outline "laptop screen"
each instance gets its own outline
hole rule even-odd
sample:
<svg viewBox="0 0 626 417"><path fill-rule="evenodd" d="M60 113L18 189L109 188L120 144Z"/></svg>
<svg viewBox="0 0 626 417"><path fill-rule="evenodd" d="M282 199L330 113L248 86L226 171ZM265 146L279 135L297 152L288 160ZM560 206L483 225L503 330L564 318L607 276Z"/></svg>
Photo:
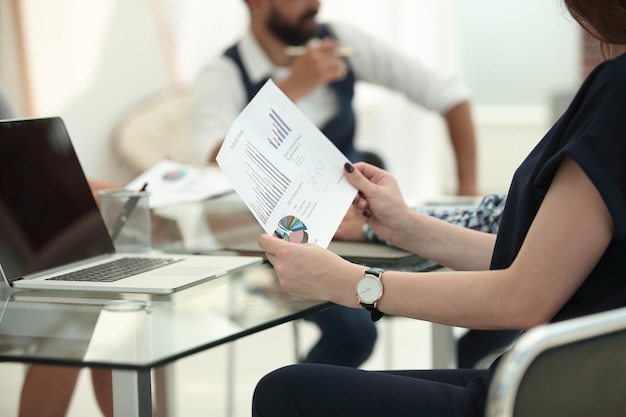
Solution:
<svg viewBox="0 0 626 417"><path fill-rule="evenodd" d="M114 249L64 124L60 118L0 121L0 264L7 279L11 281L30 274L102 254L113 253Z"/></svg>

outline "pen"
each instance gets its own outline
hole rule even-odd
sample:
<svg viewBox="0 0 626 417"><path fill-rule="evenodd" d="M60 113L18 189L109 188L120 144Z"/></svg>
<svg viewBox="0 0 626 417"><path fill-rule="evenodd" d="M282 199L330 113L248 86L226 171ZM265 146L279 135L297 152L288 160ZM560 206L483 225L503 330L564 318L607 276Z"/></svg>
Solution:
<svg viewBox="0 0 626 417"><path fill-rule="evenodd" d="M300 46L290 46L285 49L286 54L293 57L302 55L306 52L306 47ZM356 52L352 49L347 47L339 47L335 49L335 55L339 57L352 57L356 56Z"/></svg>
<svg viewBox="0 0 626 417"><path fill-rule="evenodd" d="M135 208L138 202L140 197L134 196L129 198L127 202L125 203L112 228L111 235L112 241L115 241L124 225L127 221L130 215ZM140 189L135 191L135 193L145 191L147 188L148 184L146 181Z"/></svg>

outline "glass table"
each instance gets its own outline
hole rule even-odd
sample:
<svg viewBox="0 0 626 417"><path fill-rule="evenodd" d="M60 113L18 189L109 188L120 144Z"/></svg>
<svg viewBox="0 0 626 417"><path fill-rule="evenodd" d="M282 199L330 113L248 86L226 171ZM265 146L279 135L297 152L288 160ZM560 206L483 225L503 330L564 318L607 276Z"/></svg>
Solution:
<svg viewBox="0 0 626 417"><path fill-rule="evenodd" d="M112 369L115 416L152 416L152 370L157 369L167 373L167 365L179 359L238 339L330 306L330 304L300 300L287 295L277 283L270 264L261 264L199 285L168 297L131 294L103 294L51 291L15 291L4 287L0 293L0 360L6 361ZM157 398L156 407L160 415L167 415L167 398ZM166 385L168 377L154 379Z"/></svg>
<svg viewBox="0 0 626 417"><path fill-rule="evenodd" d="M264 262L168 296L151 296L139 294L87 293L72 291L17 291L7 287L0 289L0 361L112 369L114 410L115 416L131 417L136 416L169 415L173 409L168 387L168 366L181 358L219 346L280 324L301 318L310 313L332 307L330 303L306 301L289 296L279 285L270 264ZM153 246L157 251L211 254L245 253L240 243L252 242L252 248L262 230L240 199L232 194L198 203L183 204L155 210L153 214ZM437 265L416 256L402 256L382 259L368 259L368 265L392 269L423 271L437 269ZM155 410L153 410L153 373L155 384Z"/></svg>
<svg viewBox="0 0 626 417"><path fill-rule="evenodd" d="M154 248L171 253L230 254L263 256L256 239L264 232L238 195L231 193L199 203L179 204L175 206L163 208L154 211L152 240ZM360 242L340 242L332 241L329 246L330 250L353 262L369 266L396 270L423 271L438 269L440 266L428 260L401 250L381 244Z"/></svg>

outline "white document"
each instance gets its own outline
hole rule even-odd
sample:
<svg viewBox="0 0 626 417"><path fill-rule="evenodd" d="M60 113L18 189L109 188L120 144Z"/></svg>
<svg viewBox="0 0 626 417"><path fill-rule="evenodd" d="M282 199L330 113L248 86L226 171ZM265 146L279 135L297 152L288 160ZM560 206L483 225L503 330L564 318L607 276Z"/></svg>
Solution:
<svg viewBox="0 0 626 417"><path fill-rule="evenodd" d="M237 192L266 232L292 242L303 243L308 242L327 247L358 191L348 183L344 176L344 165L348 160L313 123L309 121L270 79L246 107L232 125L217 157L217 162Z"/></svg>
<svg viewBox="0 0 626 417"><path fill-rule="evenodd" d="M157 208L184 203L197 202L233 191L233 189L228 180L217 166L190 165L175 161L163 159L127 184L124 188L131 189L141 189L143 185L147 183L147 191L150 191L149 204L151 208Z"/></svg>

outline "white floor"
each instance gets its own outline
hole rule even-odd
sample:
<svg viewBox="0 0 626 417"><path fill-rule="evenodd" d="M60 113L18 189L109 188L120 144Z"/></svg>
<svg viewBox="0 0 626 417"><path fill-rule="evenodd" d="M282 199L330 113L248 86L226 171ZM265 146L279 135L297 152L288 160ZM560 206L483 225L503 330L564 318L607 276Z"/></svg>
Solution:
<svg viewBox="0 0 626 417"><path fill-rule="evenodd" d="M251 397L257 381L264 375L275 368L294 362L293 328L291 324L285 324L245 338L229 346L219 347L178 361L174 367L176 416L249 417ZM383 319L378 323L379 337L374 355L363 365L364 369L422 369L431 367L431 324L402 318ZM0 416L5 417L17 416L17 406L25 365L2 363L0 382ZM67 417L101 416L100 412L95 403L88 370L82 370ZM311 323L299 322L302 349L306 350L317 337L317 329ZM231 393L227 388L227 366L231 357L235 358L234 389Z"/></svg>

